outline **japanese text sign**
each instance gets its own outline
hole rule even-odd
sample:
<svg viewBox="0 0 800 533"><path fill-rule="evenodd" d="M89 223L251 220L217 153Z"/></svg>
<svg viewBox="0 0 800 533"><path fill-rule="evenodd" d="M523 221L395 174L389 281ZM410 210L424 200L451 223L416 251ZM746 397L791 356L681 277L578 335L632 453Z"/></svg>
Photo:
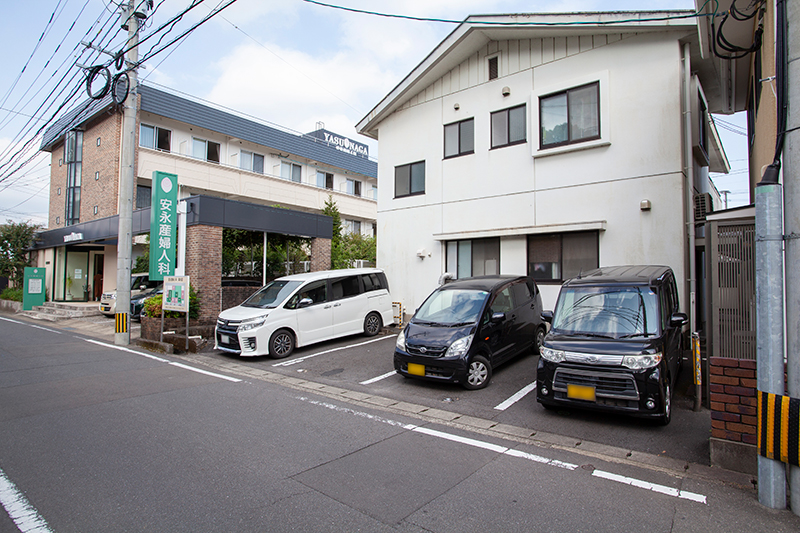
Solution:
<svg viewBox="0 0 800 533"><path fill-rule="evenodd" d="M177 198L178 188L177 175L157 171L153 172L152 190L150 242L150 257L149 280L162 280L166 276L172 276L175 271L176 247Z"/></svg>

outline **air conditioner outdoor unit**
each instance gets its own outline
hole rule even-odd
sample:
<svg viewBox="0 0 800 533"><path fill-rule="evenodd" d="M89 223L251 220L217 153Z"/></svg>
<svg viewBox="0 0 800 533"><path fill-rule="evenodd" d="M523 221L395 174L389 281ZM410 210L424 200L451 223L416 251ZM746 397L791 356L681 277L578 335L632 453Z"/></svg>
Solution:
<svg viewBox="0 0 800 533"><path fill-rule="evenodd" d="M694 195L694 219L696 222L705 220L707 215L713 211L713 205L711 195L708 193L702 193Z"/></svg>

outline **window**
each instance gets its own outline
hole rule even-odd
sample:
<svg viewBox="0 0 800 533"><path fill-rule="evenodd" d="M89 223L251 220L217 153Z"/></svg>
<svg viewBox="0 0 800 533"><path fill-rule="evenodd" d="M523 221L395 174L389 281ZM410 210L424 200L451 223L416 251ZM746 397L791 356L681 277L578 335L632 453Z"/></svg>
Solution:
<svg viewBox="0 0 800 533"><path fill-rule="evenodd" d="M599 81L590 84L546 96L540 97L540 148L546 148L586 141L600 138Z"/></svg>
<svg viewBox="0 0 800 533"><path fill-rule="evenodd" d="M67 180L65 214L65 225L68 226L79 223L80 217L81 184L82 164L83 132L74 130L67 133L65 137L64 152L63 160L67 165Z"/></svg>
<svg viewBox="0 0 800 533"><path fill-rule="evenodd" d="M447 158L474 153L474 119L472 118L466 120L444 126L444 157Z"/></svg>
<svg viewBox="0 0 800 533"><path fill-rule="evenodd" d="M491 80L495 79L499 77L499 65L498 56L493 56L495 57L488 58L488 79Z"/></svg>
<svg viewBox="0 0 800 533"><path fill-rule="evenodd" d="M361 234L361 222L354 220L345 220L345 228L347 233L352 234Z"/></svg>
<svg viewBox="0 0 800 533"><path fill-rule="evenodd" d="M137 185L136 190L136 208L139 209L146 208L151 206L151 187L141 185Z"/></svg>
<svg viewBox="0 0 800 533"><path fill-rule="evenodd" d="M425 192L425 161L395 167L395 197L397 198L411 195L422 194Z"/></svg>
<svg viewBox="0 0 800 533"><path fill-rule="evenodd" d="M321 188L332 190L333 188L333 177L334 177L332 173L325 172L317 170L317 186Z"/></svg>
<svg viewBox="0 0 800 533"><path fill-rule="evenodd" d="M143 147L151 148L169 152L171 149L171 131L166 129L144 124L140 124L140 128L139 145Z"/></svg>
<svg viewBox="0 0 800 533"><path fill-rule="evenodd" d="M264 173L264 156L259 154L243 150L240 153L240 168L262 174Z"/></svg>
<svg viewBox="0 0 800 533"><path fill-rule="evenodd" d="M526 142L526 105L522 105L495 112L491 114L491 134L492 136L491 147L495 148L517 144Z"/></svg>
<svg viewBox="0 0 800 533"><path fill-rule="evenodd" d="M297 164L289 162L281 162L281 177L288 180L299 183L301 182L301 166Z"/></svg>
<svg viewBox="0 0 800 533"><path fill-rule="evenodd" d="M193 157L211 162L220 163L220 144L215 142L196 138L193 138L193 151L192 153Z"/></svg>
<svg viewBox="0 0 800 533"><path fill-rule="evenodd" d="M378 199L378 189L376 185L372 185L371 188L371 198L377 201Z"/></svg>
<svg viewBox="0 0 800 533"><path fill-rule="evenodd" d="M358 276L350 276L331 281L332 300L336 300L359 295L361 291Z"/></svg>
<svg viewBox="0 0 800 533"><path fill-rule="evenodd" d="M599 266L599 256L598 231L540 235L528 235L528 274L538 281L561 281L569 279Z"/></svg>
<svg viewBox="0 0 800 533"><path fill-rule="evenodd" d="M500 253L500 238L495 238L454 241L446 242L446 259L447 271L457 278L485 275L494 275L499 274Z"/></svg>
<svg viewBox="0 0 800 533"><path fill-rule="evenodd" d="M369 292L384 289L388 289L385 278L383 275L376 273L372 273L370 274L365 274L361 276L364 288L364 292Z"/></svg>
<svg viewBox="0 0 800 533"><path fill-rule="evenodd" d="M361 196L361 182L356 180L347 179L347 193L356 196Z"/></svg>

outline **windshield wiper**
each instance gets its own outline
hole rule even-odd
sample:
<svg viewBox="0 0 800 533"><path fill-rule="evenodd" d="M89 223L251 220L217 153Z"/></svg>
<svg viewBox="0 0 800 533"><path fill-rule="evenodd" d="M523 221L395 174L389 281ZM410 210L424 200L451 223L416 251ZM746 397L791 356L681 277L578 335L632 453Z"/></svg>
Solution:
<svg viewBox="0 0 800 533"><path fill-rule="evenodd" d="M628 334L619 336L618 338L622 339L627 338L646 337L650 337L655 335L651 333L634 333L632 334Z"/></svg>
<svg viewBox="0 0 800 533"><path fill-rule="evenodd" d="M582 332L576 332L573 334L589 337L595 338L614 339L614 337L613 336L596 333Z"/></svg>

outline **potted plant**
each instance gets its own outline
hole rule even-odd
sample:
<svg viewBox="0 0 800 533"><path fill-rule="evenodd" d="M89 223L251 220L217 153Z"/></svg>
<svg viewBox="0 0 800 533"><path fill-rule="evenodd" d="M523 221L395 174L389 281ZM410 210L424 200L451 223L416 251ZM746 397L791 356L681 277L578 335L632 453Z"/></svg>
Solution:
<svg viewBox="0 0 800 533"><path fill-rule="evenodd" d="M73 297L71 292L71 288L73 283L73 279L71 275L72 274L68 274L66 278L66 290L65 299L68 300L72 300Z"/></svg>

